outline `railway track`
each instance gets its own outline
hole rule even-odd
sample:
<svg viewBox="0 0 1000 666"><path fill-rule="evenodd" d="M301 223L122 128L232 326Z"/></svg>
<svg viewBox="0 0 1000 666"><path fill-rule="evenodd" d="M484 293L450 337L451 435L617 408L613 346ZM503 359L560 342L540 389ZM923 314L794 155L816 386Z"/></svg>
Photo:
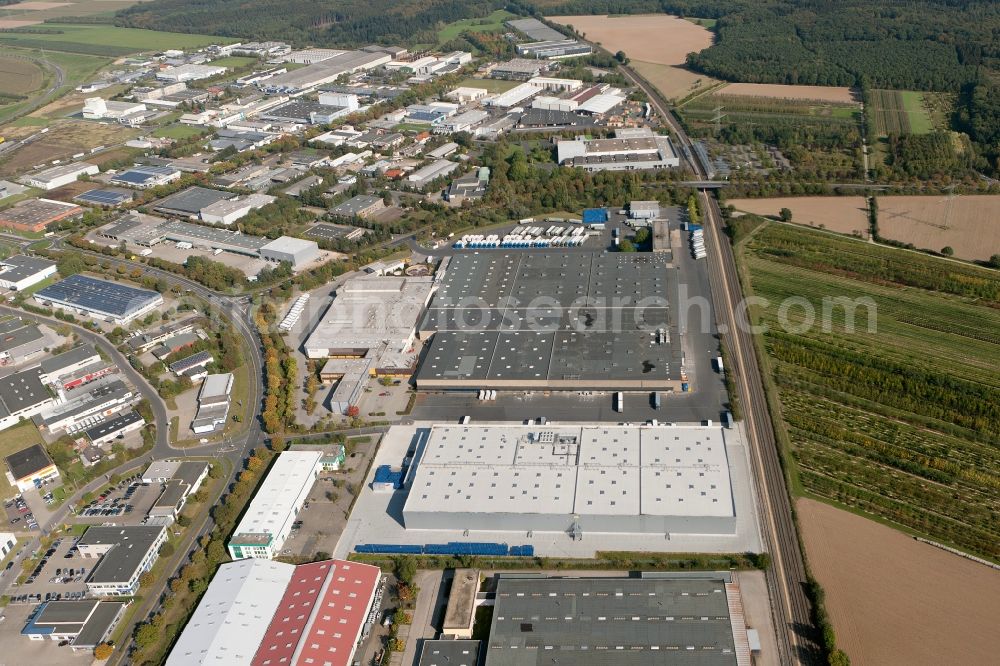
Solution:
<svg viewBox="0 0 1000 666"><path fill-rule="evenodd" d="M720 208L705 188L700 188L701 207L704 212L710 279L720 334L733 359L730 363L742 399L743 415L748 437L761 516L762 535L773 562L766 575L777 638L780 663L785 664L812 664L821 662L822 652L812 620L810 603L806 593L807 576L793 517L791 503L751 333L748 329L739 277L731 244L725 239ZM619 70L647 95L655 110L672 129L693 172L700 178L706 178L707 165L699 164L698 155L680 123L672 116L664 99L650 84L626 67Z"/></svg>

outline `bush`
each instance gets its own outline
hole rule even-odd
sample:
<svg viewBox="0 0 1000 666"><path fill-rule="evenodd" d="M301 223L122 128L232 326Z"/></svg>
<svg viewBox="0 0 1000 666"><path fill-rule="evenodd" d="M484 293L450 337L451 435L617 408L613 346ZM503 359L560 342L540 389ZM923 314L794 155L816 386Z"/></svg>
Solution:
<svg viewBox="0 0 1000 666"><path fill-rule="evenodd" d="M160 557L168 557L174 554L175 548L173 544L169 542L164 542L161 546L158 552Z"/></svg>
<svg viewBox="0 0 1000 666"><path fill-rule="evenodd" d="M101 643L94 648L94 658L103 661L109 659L113 652L114 647L107 643Z"/></svg>

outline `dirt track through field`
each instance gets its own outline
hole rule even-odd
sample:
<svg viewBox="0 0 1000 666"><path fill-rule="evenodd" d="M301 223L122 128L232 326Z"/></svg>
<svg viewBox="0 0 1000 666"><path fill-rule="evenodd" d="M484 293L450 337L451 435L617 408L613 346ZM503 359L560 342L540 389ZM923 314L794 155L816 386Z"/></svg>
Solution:
<svg viewBox="0 0 1000 666"><path fill-rule="evenodd" d="M996 618L1000 617L1000 571L916 541L903 533L851 513L813 500L803 499L797 502L798 519L812 572L825 590L826 604L836 632L838 646L848 654L853 666L940 666L944 665L985 666L997 663L1000 641Z"/></svg>

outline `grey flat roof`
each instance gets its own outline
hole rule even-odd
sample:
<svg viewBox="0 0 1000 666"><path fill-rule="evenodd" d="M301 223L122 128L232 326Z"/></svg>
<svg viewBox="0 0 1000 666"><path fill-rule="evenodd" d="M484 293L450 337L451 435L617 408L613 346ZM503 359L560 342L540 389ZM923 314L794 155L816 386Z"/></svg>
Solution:
<svg viewBox="0 0 1000 666"><path fill-rule="evenodd" d="M39 378L40 368L31 368L0 379L0 399L9 412L13 413L45 401L52 397Z"/></svg>
<svg viewBox="0 0 1000 666"><path fill-rule="evenodd" d="M380 202L383 198L373 195L358 195L341 203L330 211L332 215L344 217L352 217L356 215L360 212Z"/></svg>
<svg viewBox="0 0 1000 666"><path fill-rule="evenodd" d="M125 602L113 601L101 601L74 641L74 647L90 647L95 646L103 641L111 631L116 620L125 606Z"/></svg>
<svg viewBox="0 0 1000 666"><path fill-rule="evenodd" d="M103 422L86 430L86 435L91 441L119 431L126 427L142 420L142 418L136 411L130 411L116 417Z"/></svg>
<svg viewBox="0 0 1000 666"><path fill-rule="evenodd" d="M75 601L55 601L47 603L35 618L34 625L44 625L83 624L91 615L99 600L92 599Z"/></svg>
<svg viewBox="0 0 1000 666"><path fill-rule="evenodd" d="M8 267L0 273L0 278L14 282L30 277L46 269L56 265L56 263L48 260L36 257L31 257L23 255L15 255L1 261L0 264Z"/></svg>
<svg viewBox="0 0 1000 666"><path fill-rule="evenodd" d="M478 666L482 641L474 640L425 640L420 655L418 666Z"/></svg>
<svg viewBox="0 0 1000 666"><path fill-rule="evenodd" d="M542 253L483 253L455 255L419 327L422 332L435 332L429 349L418 372L417 381L523 380L532 382L673 381L680 377L681 348L671 301L678 285L668 260L661 255L593 252L562 252L556 250ZM660 341L657 330L669 331L669 341Z"/></svg>
<svg viewBox="0 0 1000 666"><path fill-rule="evenodd" d="M0 351L6 352L31 343L43 339L43 335L36 325L26 324L15 329L4 332L0 338Z"/></svg>
<svg viewBox="0 0 1000 666"><path fill-rule="evenodd" d="M521 32L536 41L541 41L564 40L569 38L535 18L527 18L507 21L507 25Z"/></svg>
<svg viewBox="0 0 1000 666"><path fill-rule="evenodd" d="M633 665L654 666L736 666L737 658L725 584L721 576L717 579L669 578L499 578L490 635L486 645L485 666L531 666L563 661L579 666Z"/></svg>
<svg viewBox="0 0 1000 666"><path fill-rule="evenodd" d="M87 579L87 583L116 583L129 581L140 565L154 543L165 528L161 526L117 526L111 527L91 526L81 538L77 545L114 545L111 549L102 557Z"/></svg>
<svg viewBox="0 0 1000 666"><path fill-rule="evenodd" d="M164 198L154 203L153 209L166 212L177 212L190 215L197 215L202 208L217 202L235 197L233 192L224 192L196 186L193 186Z"/></svg>
<svg viewBox="0 0 1000 666"><path fill-rule="evenodd" d="M49 358L44 359L40 364L43 373L47 375L61 370L72 365L78 364L98 355L93 345L88 343L85 343L65 352Z"/></svg>
<svg viewBox="0 0 1000 666"><path fill-rule="evenodd" d="M24 478L53 464L51 459L39 443L7 456L6 462L15 480Z"/></svg>
<svg viewBox="0 0 1000 666"><path fill-rule="evenodd" d="M207 462L186 461L181 463L177 470L174 473L172 478L179 480L192 487L205 470L208 464Z"/></svg>

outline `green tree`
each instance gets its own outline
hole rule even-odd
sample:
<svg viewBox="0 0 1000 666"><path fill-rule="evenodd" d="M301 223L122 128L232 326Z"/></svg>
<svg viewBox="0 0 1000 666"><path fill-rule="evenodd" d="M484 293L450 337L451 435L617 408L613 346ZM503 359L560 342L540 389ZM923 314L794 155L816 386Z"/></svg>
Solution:
<svg viewBox="0 0 1000 666"><path fill-rule="evenodd" d="M792 219L792 211L786 207L782 207L779 212L779 219L784 222L790 222Z"/></svg>
<svg viewBox="0 0 1000 666"><path fill-rule="evenodd" d="M152 621L139 624L135 630L134 639L137 647L144 649L156 643L160 639L159 620L159 616L155 616Z"/></svg>
<svg viewBox="0 0 1000 666"><path fill-rule="evenodd" d="M954 255L954 251L952 247L950 246L946 246L941 249L941 253L942 255L950 257Z"/></svg>
<svg viewBox="0 0 1000 666"><path fill-rule="evenodd" d="M84 260L79 254L73 253L65 253L57 263L57 270L62 277L67 277L81 272L86 269L86 264Z"/></svg>
<svg viewBox="0 0 1000 666"><path fill-rule="evenodd" d="M627 239L621 239L619 245L619 251L629 253L636 252L636 248L634 243L630 240L626 238Z"/></svg>
<svg viewBox="0 0 1000 666"><path fill-rule="evenodd" d="M415 561L409 557L399 557L395 563L395 575L398 580L408 586L411 585L417 569Z"/></svg>

